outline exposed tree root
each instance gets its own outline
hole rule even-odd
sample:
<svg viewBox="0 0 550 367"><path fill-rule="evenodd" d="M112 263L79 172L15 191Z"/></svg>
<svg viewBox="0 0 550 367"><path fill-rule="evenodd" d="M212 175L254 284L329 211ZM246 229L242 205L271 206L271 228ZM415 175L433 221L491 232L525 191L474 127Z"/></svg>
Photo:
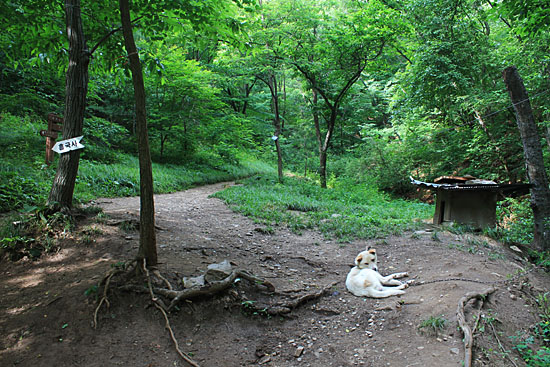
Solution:
<svg viewBox="0 0 550 367"><path fill-rule="evenodd" d="M125 264L121 267L115 267L109 271L100 283L99 286L103 286L103 292L94 313L93 323L92 325L95 330L98 324L97 321L97 316L100 309L104 302L109 309L110 305L107 295L110 287L110 284L114 276L125 273L127 273L127 267L129 267ZM130 265L135 265L136 261L135 260L130 263Z"/></svg>
<svg viewBox="0 0 550 367"><path fill-rule="evenodd" d="M518 367L518 366L515 361L511 358L502 344L495 329L493 324L491 323L490 325L493 332L495 338L499 346L499 347L503 353L512 364L516 367Z"/></svg>
<svg viewBox="0 0 550 367"><path fill-rule="evenodd" d="M176 307L182 301L205 296L212 296L223 291L242 280L246 280L259 289L275 295L275 289L274 285L262 278L241 269L233 269L227 260L219 264L213 264L209 266L204 275L194 278L183 278L183 284L188 286L179 290L175 289L170 282L155 269L148 269L144 261L134 261L130 263L135 265L130 269L127 265L116 267L108 272L100 283L103 290L94 313L93 322L93 327L97 329L97 321L98 313L104 303L109 308L108 292L115 282L114 278L123 275L123 279L116 288L120 290L127 290L142 293L148 293L154 306L161 312L165 320L167 329L178 354L191 366L198 367L198 364L180 349L169 320L168 313ZM277 295L287 297L286 301L280 301L271 305L260 305L253 302L247 303L247 310L266 315L280 315L287 314L307 302L321 297L334 286L337 281L312 293L289 296L285 294L277 293ZM139 285L130 281L138 273L145 275L147 282L147 286Z"/></svg>
<svg viewBox="0 0 550 367"><path fill-rule="evenodd" d="M472 299L477 298L483 299L497 290L493 287L490 287L480 292L475 291L466 293L463 297L459 300L457 310L457 319L459 326L462 330L464 335L465 357L464 358L464 367L471 367L472 363L472 355L473 341L474 341L471 329L468 325L466 319L464 312L465 305Z"/></svg>
<svg viewBox="0 0 550 367"><path fill-rule="evenodd" d="M165 326L169 333L176 350L179 355L189 364L194 367L199 367L199 365L187 354L183 352L180 348L177 340L171 327L168 316L165 310L165 306L163 302L158 298L154 294L152 285L151 278L149 271L146 266L146 262L144 260L142 264L142 269L145 274L147 278L148 286L151 299L156 308L163 314L166 323ZM162 280L167 282L170 288L172 288L170 284L164 277L160 277ZM158 273L158 271L154 271L154 273Z"/></svg>

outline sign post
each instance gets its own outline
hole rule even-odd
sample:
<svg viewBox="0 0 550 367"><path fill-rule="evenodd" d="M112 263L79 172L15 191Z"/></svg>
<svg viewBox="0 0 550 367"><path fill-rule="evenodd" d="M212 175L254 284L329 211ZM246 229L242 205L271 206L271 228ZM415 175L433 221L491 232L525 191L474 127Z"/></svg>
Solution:
<svg viewBox="0 0 550 367"><path fill-rule="evenodd" d="M54 148L55 142L58 136L58 132L62 131L63 118L51 112L48 116L48 130L40 130L40 135L46 137L46 153L45 164L50 165L53 160L53 153L52 149Z"/></svg>

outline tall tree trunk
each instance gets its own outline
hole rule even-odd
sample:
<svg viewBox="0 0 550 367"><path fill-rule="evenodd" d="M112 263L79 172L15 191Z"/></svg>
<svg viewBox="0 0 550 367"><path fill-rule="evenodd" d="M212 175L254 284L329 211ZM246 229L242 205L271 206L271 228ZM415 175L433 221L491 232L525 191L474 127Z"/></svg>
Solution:
<svg viewBox="0 0 550 367"><path fill-rule="evenodd" d="M84 115L88 85L88 67L90 59L90 53L87 47L82 25L80 6L80 0L65 0L65 7L67 33L69 44L69 63L66 75L65 104L63 131L63 138L68 139L82 135ZM50 207L55 210L65 210L71 208L76 178L79 164L80 150L74 150L67 153L61 153L56 173L47 202Z"/></svg>
<svg viewBox="0 0 550 367"><path fill-rule="evenodd" d="M517 116L517 122L523 146L527 173L530 182L533 186L531 190L531 206L534 216L534 246L539 249L546 250L550 250L550 190L548 186L548 180L544 165L541 142L526 89L516 67L512 66L505 69L503 73L503 77Z"/></svg>
<svg viewBox="0 0 550 367"><path fill-rule="evenodd" d="M269 77L271 93L272 95L272 102L274 117L273 121L275 133L276 138L275 143L277 155L278 179L279 183L283 184L283 172L282 153L280 144L281 126L280 115L279 102L278 87L276 77L273 72Z"/></svg>
<svg viewBox="0 0 550 367"><path fill-rule="evenodd" d="M283 183L283 171L282 152L279 138L282 132L280 114L279 99L277 79L274 72L270 71L266 77L258 76L257 78L261 80L269 87L271 96L271 109L273 114L273 118L274 134L273 138L276 149L277 156L278 178L279 183Z"/></svg>
<svg viewBox="0 0 550 367"><path fill-rule="evenodd" d="M154 266L158 263L155 230L152 167L147 126L145 92L142 68L133 35L132 27L129 8L129 0L119 0L119 4L125 44L128 54L134 87L136 120L137 124L138 144L140 176L140 245L138 255L138 260L146 260L148 266Z"/></svg>

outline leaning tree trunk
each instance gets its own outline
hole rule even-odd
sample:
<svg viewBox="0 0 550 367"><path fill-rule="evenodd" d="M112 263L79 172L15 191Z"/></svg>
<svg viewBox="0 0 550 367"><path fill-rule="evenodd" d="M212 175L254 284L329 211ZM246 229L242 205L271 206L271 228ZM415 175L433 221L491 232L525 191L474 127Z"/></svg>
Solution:
<svg viewBox="0 0 550 367"><path fill-rule="evenodd" d="M62 133L64 140L82 135L84 115L88 82L88 67L90 59L90 53L87 47L82 25L80 6L80 0L65 0L65 7L67 33L69 44L69 63L66 75L65 102L64 120ZM56 173L48 199L47 204L54 210L71 209L76 178L79 164L80 150L74 150L67 153L61 154Z"/></svg>
<svg viewBox="0 0 550 367"><path fill-rule="evenodd" d="M152 167L147 127L144 80L138 52L135 44L130 17L129 4L129 0L119 0L119 4L121 15L121 20L125 45L128 54L134 87L136 122L137 126L140 178L140 245L138 255L138 260L146 260L147 266L154 266L158 263L155 230Z"/></svg>
<svg viewBox="0 0 550 367"><path fill-rule="evenodd" d="M527 173L530 182L533 186L531 190L531 207L533 211L534 219L534 246L539 249L546 250L550 250L550 190L548 186L548 180L544 164L540 136L533 116L531 107L525 87L516 67L512 66L505 69L503 73L503 77L517 116L517 122L523 146Z"/></svg>

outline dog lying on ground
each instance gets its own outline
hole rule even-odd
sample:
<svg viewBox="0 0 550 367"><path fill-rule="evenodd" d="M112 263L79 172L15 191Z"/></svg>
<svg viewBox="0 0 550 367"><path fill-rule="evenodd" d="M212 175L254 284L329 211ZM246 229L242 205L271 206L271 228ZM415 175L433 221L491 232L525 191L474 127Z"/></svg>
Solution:
<svg viewBox="0 0 550 367"><path fill-rule="evenodd" d="M349 291L356 296L363 296L375 298L383 298L395 295L400 295L406 293L402 290L409 286L409 283L402 283L396 279L408 276L408 273L404 272L391 274L384 277L378 271L376 249L367 246L366 250L358 254L355 260L355 266L350 271L346 280L346 286ZM387 284L392 287L386 287Z"/></svg>

